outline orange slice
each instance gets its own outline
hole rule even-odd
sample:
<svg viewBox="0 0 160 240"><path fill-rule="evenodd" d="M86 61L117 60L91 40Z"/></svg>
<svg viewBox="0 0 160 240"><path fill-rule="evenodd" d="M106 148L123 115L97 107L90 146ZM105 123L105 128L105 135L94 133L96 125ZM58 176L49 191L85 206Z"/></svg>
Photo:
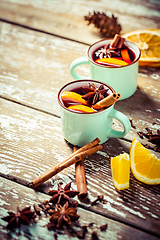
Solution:
<svg viewBox="0 0 160 240"><path fill-rule="evenodd" d="M157 157L147 149L140 143L138 142L136 138L134 138L131 145L130 152L131 168L132 172L136 179L144 183L152 185L156 184L160 184L160 159L157 159Z"/></svg>
<svg viewBox="0 0 160 240"><path fill-rule="evenodd" d="M122 49L121 51L121 55L124 61L128 63L129 65L131 62L131 60L127 49Z"/></svg>
<svg viewBox="0 0 160 240"><path fill-rule="evenodd" d="M109 65L114 66L120 67L121 66L125 66L129 64L125 62L125 61L117 59L118 58L103 58L101 59L96 59L95 62L98 63Z"/></svg>
<svg viewBox="0 0 160 240"><path fill-rule="evenodd" d="M123 35L122 35L125 39L134 43L140 48L141 52L141 56L139 61L139 65L141 66L158 67L160 66L160 29L149 29L145 30L138 30L127 33Z"/></svg>
<svg viewBox="0 0 160 240"><path fill-rule="evenodd" d="M111 158L111 167L113 183L115 187L119 190L121 190L129 188L130 169L130 165L129 154L125 153L124 153L118 156L114 157Z"/></svg>
<svg viewBox="0 0 160 240"><path fill-rule="evenodd" d="M93 109L87 106L81 105L71 105L73 106L69 106L68 109L69 109L80 112L87 113L95 112Z"/></svg>
<svg viewBox="0 0 160 240"><path fill-rule="evenodd" d="M75 103L79 104L88 105L88 102L84 99L81 97L83 96L75 92L65 91L61 94L61 99L63 100L64 104L67 103L68 105L71 104Z"/></svg>

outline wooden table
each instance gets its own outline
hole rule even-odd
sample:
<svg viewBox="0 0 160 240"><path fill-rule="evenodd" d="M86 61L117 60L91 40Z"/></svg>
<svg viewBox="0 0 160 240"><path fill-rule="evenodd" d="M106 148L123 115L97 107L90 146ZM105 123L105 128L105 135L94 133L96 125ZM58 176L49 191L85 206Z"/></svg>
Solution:
<svg viewBox="0 0 160 240"><path fill-rule="evenodd" d="M160 28L160 4L159 0L144 1L140 0L116 0L112 1L106 0L75 1L71 0L36 0L32 1L20 0L0 0L0 130L0 185L1 189L0 200L0 216L6 216L8 211L15 211L17 206L21 208L42 202L51 197L47 194L49 189L57 189L57 183L62 182L64 185L72 181L72 188L76 190L75 169L73 165L63 171L45 183L36 191L27 186L31 181L67 157L72 153L72 148L67 144L62 135L60 114L57 99L58 90L65 84L73 80L69 71L69 66L74 59L85 55L89 45L102 38L99 32L92 25L88 26L83 17L94 11L105 11L110 15L114 13L122 27L121 34L138 29ZM85 239L91 239L92 231L97 231L99 239L160 239L160 185L154 186L148 186L136 180L131 173L130 186L128 190L119 191L114 188L112 181L110 163L110 157L115 156L123 152L128 152L132 141L135 136L141 143L146 144L148 140L139 138L136 131L145 131L146 126L155 132L160 128L160 68L139 67L137 92L131 97L116 103L115 108L123 113L132 120L137 129L132 128L124 139L109 139L103 146L103 150L85 159L85 167L89 200L93 201L99 195L104 195L107 204L99 203L94 206L79 202L78 211L80 224L89 226L87 234ZM11 231L5 230L6 222L0 219L0 239L54 239L54 231L49 231L45 226L48 221L48 217L43 216L34 224ZM68 232L58 231L58 239L78 239ZM90 73L86 65L78 69L85 74ZM103 232L99 230L99 226L108 223L108 229ZM160 153L154 152L159 159Z"/></svg>

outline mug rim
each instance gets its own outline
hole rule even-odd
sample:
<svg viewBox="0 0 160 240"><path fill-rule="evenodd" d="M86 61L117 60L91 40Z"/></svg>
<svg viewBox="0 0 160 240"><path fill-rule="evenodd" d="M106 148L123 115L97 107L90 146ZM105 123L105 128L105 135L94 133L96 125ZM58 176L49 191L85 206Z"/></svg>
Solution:
<svg viewBox="0 0 160 240"><path fill-rule="evenodd" d="M89 61L95 65L99 67L107 68L112 69L119 69L131 66L132 65L137 62L138 62L139 59L141 55L141 52L138 46L132 42L125 40L124 43L128 43L135 46L138 50L139 52L138 56L137 56L133 62L127 65L118 67L111 67L104 65L99 64L94 61L89 55L90 49L95 45L101 42L103 42L107 40L108 41L114 40L110 38L105 38L107 39L102 39L90 45L87 51L87 56ZM131 49L133 50L132 47Z"/></svg>
<svg viewBox="0 0 160 240"><path fill-rule="evenodd" d="M58 101L59 105L65 109L66 110L75 114L81 114L85 115L96 114L104 111L107 110L114 105L115 104L113 104L107 108L96 112L83 113L81 112L76 112L64 106L60 100L60 95L64 88L68 86L69 85L79 82L92 82L104 85L110 89L112 93L115 93L115 91L110 85L100 81L89 79L80 79L82 80L77 80L70 82L66 84L62 87L61 88L58 93Z"/></svg>

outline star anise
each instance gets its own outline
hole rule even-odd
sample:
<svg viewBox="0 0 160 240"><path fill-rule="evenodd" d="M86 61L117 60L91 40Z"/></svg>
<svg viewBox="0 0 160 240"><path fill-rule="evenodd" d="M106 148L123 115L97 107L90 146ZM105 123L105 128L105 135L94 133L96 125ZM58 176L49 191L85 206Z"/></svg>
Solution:
<svg viewBox="0 0 160 240"><path fill-rule="evenodd" d="M32 212L30 209L30 207L25 207L24 209L20 210L18 206L17 208L17 212L16 213L12 212L9 212L9 215L5 217L2 218L3 220L8 222L7 228L10 229L17 228L15 227L20 227L21 224L29 225L31 220L35 218L35 214L33 210Z"/></svg>
<svg viewBox="0 0 160 240"><path fill-rule="evenodd" d="M49 222L48 227L49 229L52 225L53 228L59 228L61 227L63 223L68 223L66 224L71 225L71 221L75 221L78 220L79 216L78 214L77 216L77 209L72 207L69 207L69 203L67 201L62 207L60 204L56 204L57 212L55 209L51 217L50 218L50 224Z"/></svg>
<svg viewBox="0 0 160 240"><path fill-rule="evenodd" d="M67 200L71 205L72 203L72 202L70 198L72 198L79 194L79 192L78 191L70 190L71 184L71 182L67 184L64 188L64 190L58 182L58 190L50 190L48 193L53 196L52 197L49 201L49 202L61 204L65 203Z"/></svg>
<svg viewBox="0 0 160 240"><path fill-rule="evenodd" d="M89 82L89 87L82 87L82 89L85 94L82 98L88 101L89 105L93 105L97 102L101 100L110 94L107 93L109 89L107 89L103 86L105 85L100 85L98 88L94 85L96 84L90 83Z"/></svg>
<svg viewBox="0 0 160 240"><path fill-rule="evenodd" d="M105 44L104 48L102 48L96 51L95 53L96 57L99 57L100 59L104 58L119 57L120 57L120 52L116 51L115 52L116 48L114 49L115 48L110 48L109 45L110 44L106 45Z"/></svg>

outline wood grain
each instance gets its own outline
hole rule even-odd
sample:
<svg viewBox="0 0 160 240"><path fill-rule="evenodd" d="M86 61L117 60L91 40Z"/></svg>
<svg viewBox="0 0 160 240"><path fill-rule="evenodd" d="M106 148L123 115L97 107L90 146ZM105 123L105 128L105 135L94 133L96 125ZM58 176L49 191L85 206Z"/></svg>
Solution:
<svg viewBox="0 0 160 240"><path fill-rule="evenodd" d="M0 140L1 144L0 149L1 164L0 168L2 173L16 177L16 176L29 182L55 165L63 160L70 155L72 151L71 147L64 141L61 130L60 118L34 110L6 100L0 100L1 112L0 119L1 127ZM104 144L103 145L103 150L98 153L91 156L85 160L85 167L88 192L90 201L92 201L99 195L103 194L108 204L99 204L92 209L111 218L116 218L129 223L141 227L147 231L149 227L153 234L160 234L158 226L160 214L159 196L160 185L154 186L148 186L139 182L131 174L130 185L130 189L123 191L117 191L114 187L112 183L110 164L110 157L117 155L123 152L129 152L130 142L116 139L111 139ZM40 191L46 191L51 187L56 188L59 181L66 183L72 181L73 188L76 188L74 165L61 172L41 186Z"/></svg>
<svg viewBox="0 0 160 240"><path fill-rule="evenodd" d="M15 210L16 205L23 206L28 203L33 204L47 196L15 183L15 181L25 185L70 155L73 148L64 140L61 130L61 123L57 95L60 88L68 82L73 80L69 71L69 66L74 59L85 55L87 49L90 44L102 38L99 32L92 25L88 26L83 17L94 10L105 11L110 15L114 12L122 26L122 33L138 29L155 28L160 28L160 2L156 0L143 1L121 0L112 1L107 0L73 1L61 0L57 1L43 0L28 1L22 0L0 0L0 125L0 175L4 177L0 179L1 193L0 197L1 207L1 215L7 214L7 210ZM137 131L144 131L147 126L155 132L160 128L160 69L140 67L138 77L138 87L136 93L131 97L115 104L115 108L126 114L128 118L132 119L136 129L131 128L130 132L122 139L109 139L103 146L103 150L85 160L85 168L89 198L90 203L99 195L104 195L107 204L100 203L92 207L88 204L81 204L79 210L82 217L82 222L87 224L91 221L96 221L96 231L100 223L109 223L107 233L100 233L100 239L158 239L154 236L160 237L159 223L160 215L160 185L154 186L148 186L137 181L131 173L129 190L120 191L116 190L112 183L110 164L110 158L124 152L129 152L131 141L135 137L145 145L147 140L138 138ZM74 165L54 177L41 186L38 190L46 193L51 188L57 189L57 182L67 183L72 181L72 187L76 188ZM47 233L48 239L53 239L53 233L49 233L44 226L46 221L40 221L38 227L22 228L20 232L9 233L12 239L17 239L17 233L24 239L29 239L32 235L38 239ZM7 231L4 229L5 223L0 219L0 232L4 239L8 239ZM85 65L77 68L78 72L89 77L89 68ZM115 121L114 128L121 129L120 125ZM159 159L160 153L154 152ZM59 240L64 235L59 235ZM89 233L94 230L90 228Z"/></svg>
<svg viewBox="0 0 160 240"><path fill-rule="evenodd" d="M118 22L122 25L122 33L138 29L160 28L160 18L159 14L160 8L160 3L158 0L154 1L150 0L146 2L137 0L131 1L115 0L112 2L109 0L102 0L98 1L92 0L88 2L84 0L77 1L71 0L70 1L64 0L54 1L54 2L47 0L48 1L38 0L33 1L17 0L12 1L10 0L0 0L0 18L1 18L20 24L49 32L54 34L90 44L98 40L102 37L97 29L95 29L93 25L88 26L83 17L90 12L97 11L105 11L110 17L113 13L118 18Z"/></svg>
<svg viewBox="0 0 160 240"><path fill-rule="evenodd" d="M59 115L59 107L57 101L57 95L60 88L68 82L73 80L70 74L69 69L71 63L76 57L85 56L88 46L78 43L51 36L4 23L0 23L2 44L0 46L0 58L1 64L0 79L0 95L3 97L23 104L38 109L57 115ZM151 123L156 122L160 123L159 115L160 109L159 105L160 101L160 69L153 69L140 68L138 79L138 87L136 93L128 99L116 103L116 109L120 110L130 118L134 118L137 123L140 127L140 122L147 121ZM78 71L83 75L89 76L89 70L86 65L79 67Z"/></svg>
<svg viewBox="0 0 160 240"><path fill-rule="evenodd" d="M93 231L97 231L100 240L107 239L120 239L123 237L124 240L127 236L127 239L151 239L156 240L158 238L123 224L112 220L97 214L88 211L78 207L78 215L80 215L79 222L80 226L87 225L87 226L91 223L93 223L93 226L88 227L88 231L85 239L87 240L91 239L91 234ZM1 205L0 209L0 213L1 217L6 216L8 211L16 211L16 207L19 206L21 209L27 206L31 206L32 211L34 203L37 205L45 200L49 200L51 198L45 194L39 193L15 183L12 183L11 181L1 178L0 179L0 193L1 191L0 199ZM46 225L49 221L49 216L46 217L44 213L41 210L41 217L36 217L36 223L32 224L28 226L22 225L19 230L9 231L5 230L6 222L0 219L0 231L1 239L9 239L9 235L11 239L19 239L25 239L25 240L33 238L34 239L53 239L53 235L57 232L59 240L65 239L75 239L75 236L70 234L67 230L64 231L65 235L63 235L63 231L48 231ZM99 228L102 224L103 225L107 223L108 226L107 230L102 232ZM74 227L77 231L81 228Z"/></svg>
<svg viewBox="0 0 160 240"><path fill-rule="evenodd" d="M52 37L45 34L29 31L23 28L13 26L9 24L0 23L2 44L0 46L0 53L1 69L0 74L1 78L0 85L0 92L1 96L5 97L24 104L30 106L50 112L55 114L59 114L59 107L57 101L57 94L60 88L66 83L73 80L70 74L69 69L70 64L75 58L75 56L80 57L82 53L85 54L86 46L81 44L79 45L73 42L56 37Z"/></svg>

